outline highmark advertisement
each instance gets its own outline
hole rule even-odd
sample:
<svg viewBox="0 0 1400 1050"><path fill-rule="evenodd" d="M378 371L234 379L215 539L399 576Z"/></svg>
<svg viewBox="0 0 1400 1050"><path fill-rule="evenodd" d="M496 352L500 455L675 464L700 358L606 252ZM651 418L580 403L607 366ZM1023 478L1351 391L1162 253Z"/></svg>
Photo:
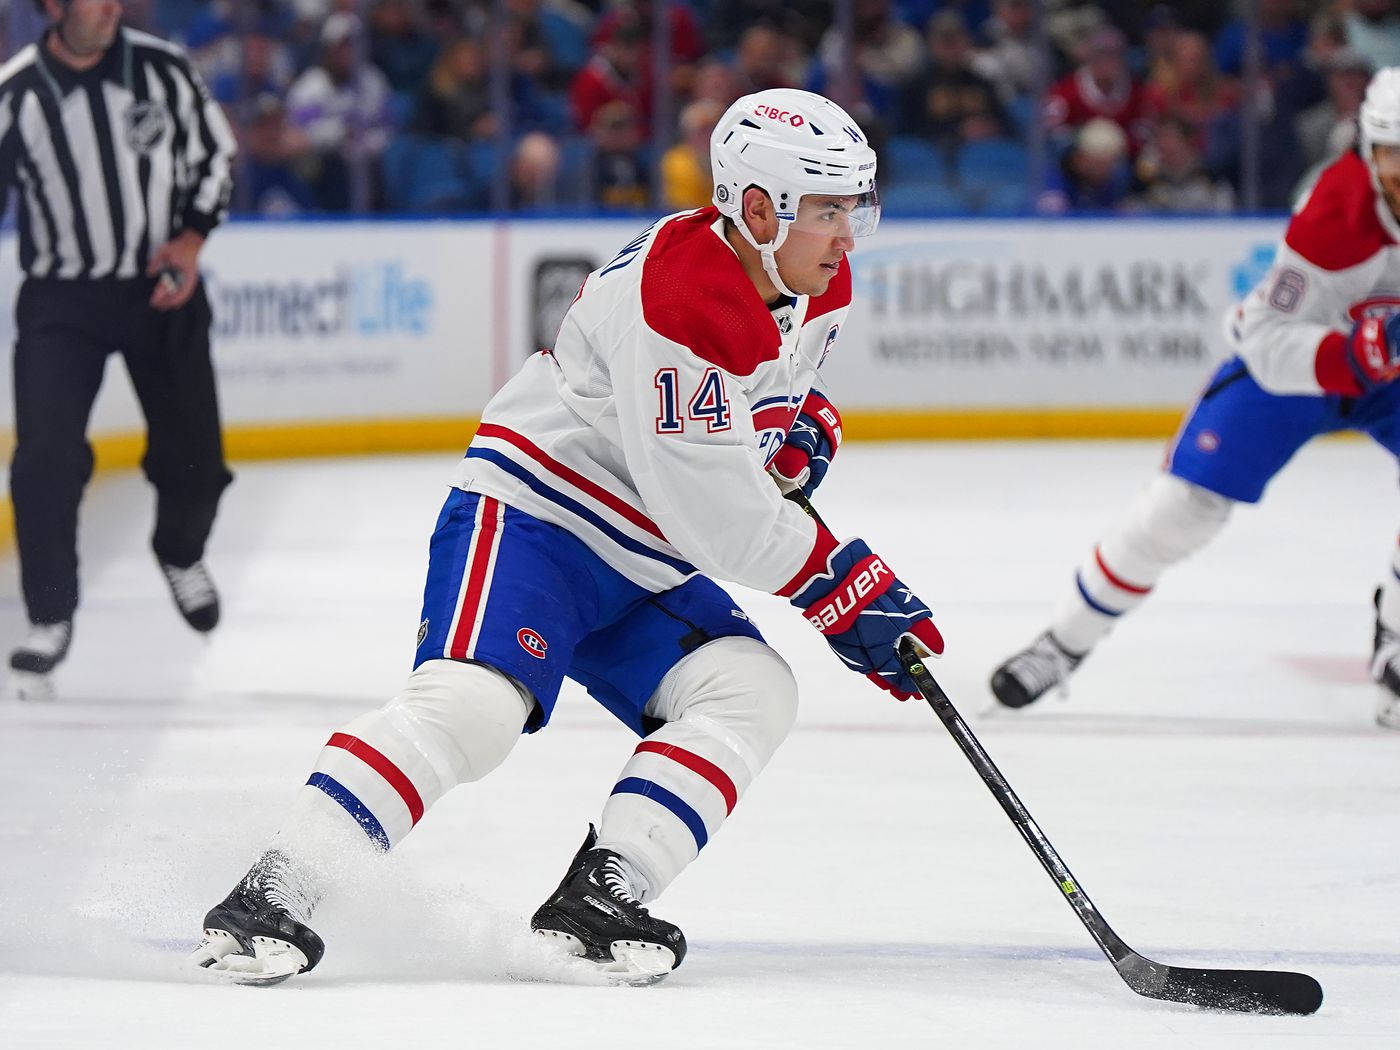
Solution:
<svg viewBox="0 0 1400 1050"><path fill-rule="evenodd" d="M1184 405L1196 394L1213 363L1229 353L1223 335L1224 314L1268 269L1282 222L1057 222L1014 223L885 223L875 238L852 255L856 305L824 370L834 397L854 407L881 409L1086 406L1134 408Z"/></svg>

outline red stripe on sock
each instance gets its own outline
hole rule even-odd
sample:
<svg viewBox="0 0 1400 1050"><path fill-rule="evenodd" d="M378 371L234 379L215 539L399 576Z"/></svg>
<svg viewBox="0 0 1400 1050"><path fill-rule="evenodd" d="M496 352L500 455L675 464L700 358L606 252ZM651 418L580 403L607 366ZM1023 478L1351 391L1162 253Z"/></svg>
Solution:
<svg viewBox="0 0 1400 1050"><path fill-rule="evenodd" d="M326 746L342 748L374 769L400 796L410 812L412 826L420 820L425 810L421 797L412 783L398 767L379 751L359 738L343 733L334 733Z"/></svg>
<svg viewBox="0 0 1400 1050"><path fill-rule="evenodd" d="M1097 546L1094 551L1094 556L1099 568L1110 583L1122 590L1137 595L1145 595L1150 593L1151 588L1138 586L1125 581L1112 572L1105 563Z"/></svg>
<svg viewBox="0 0 1400 1050"><path fill-rule="evenodd" d="M725 801L727 814L731 813L737 802L737 790L731 778L719 767L706 759L680 747L657 741L643 741L636 749L636 753L651 752L673 760L684 766L710 782L721 794Z"/></svg>

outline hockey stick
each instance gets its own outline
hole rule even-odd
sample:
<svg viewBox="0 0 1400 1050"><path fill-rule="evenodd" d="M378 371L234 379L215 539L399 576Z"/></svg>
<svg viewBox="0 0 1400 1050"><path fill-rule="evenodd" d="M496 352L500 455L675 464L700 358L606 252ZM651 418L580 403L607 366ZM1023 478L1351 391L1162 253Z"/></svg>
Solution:
<svg viewBox="0 0 1400 1050"><path fill-rule="evenodd" d="M1254 1013L1309 1015L1320 1007L1323 997L1321 985L1309 975L1292 972L1182 967L1155 962L1137 953L1109 926L1004 777L925 666L917 644L906 635L897 645L900 661L934 711L1068 901L1073 910L1128 986L1142 996L1215 1009Z"/></svg>
<svg viewBox="0 0 1400 1050"><path fill-rule="evenodd" d="M1131 990L1146 997L1214 1009L1253 1013L1306 1015L1314 1013L1323 1001L1321 985L1309 975L1293 972L1181 967L1156 962L1137 953L1112 930L937 682L928 671L916 642L907 636L900 638L897 649L902 666L1060 890L1080 920ZM822 522L814 507L799 490L786 495L817 521Z"/></svg>

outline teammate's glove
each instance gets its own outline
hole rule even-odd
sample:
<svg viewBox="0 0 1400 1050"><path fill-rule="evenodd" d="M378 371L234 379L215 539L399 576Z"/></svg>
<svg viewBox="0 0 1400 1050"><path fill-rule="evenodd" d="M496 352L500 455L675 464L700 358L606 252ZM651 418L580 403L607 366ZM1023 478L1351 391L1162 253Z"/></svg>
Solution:
<svg viewBox="0 0 1400 1050"><path fill-rule="evenodd" d="M894 645L907 632L935 655L941 655L945 645L928 609L860 539L850 539L836 548L829 556L826 571L812 576L800 586L790 600L826 638L830 646L847 665L870 678L873 682L903 700L919 695L916 684L902 669Z"/></svg>
<svg viewBox="0 0 1400 1050"><path fill-rule="evenodd" d="M1345 359L1360 393L1367 393L1392 381L1400 375L1400 312L1393 312L1384 316L1366 317L1357 322L1344 342ZM1324 370L1319 360L1319 377Z"/></svg>
<svg viewBox="0 0 1400 1050"><path fill-rule="evenodd" d="M809 498L821 483L842 440L841 417L835 406L816 390L812 390L807 397L784 442L769 468L785 490L798 489Z"/></svg>

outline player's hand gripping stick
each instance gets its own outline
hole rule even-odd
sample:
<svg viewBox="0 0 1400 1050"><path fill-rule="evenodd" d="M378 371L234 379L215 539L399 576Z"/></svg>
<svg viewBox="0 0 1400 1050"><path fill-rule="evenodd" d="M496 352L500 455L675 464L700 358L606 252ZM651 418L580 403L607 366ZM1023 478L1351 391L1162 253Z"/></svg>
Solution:
<svg viewBox="0 0 1400 1050"><path fill-rule="evenodd" d="M933 622L930 610L861 539L850 539L838 546L828 558L826 569L805 581L790 600L823 635L841 661L902 701L919 695L917 686L900 663L895 647L901 636L909 635L931 654L942 654L945 642ZM815 511L799 492L789 496L816 519Z"/></svg>

